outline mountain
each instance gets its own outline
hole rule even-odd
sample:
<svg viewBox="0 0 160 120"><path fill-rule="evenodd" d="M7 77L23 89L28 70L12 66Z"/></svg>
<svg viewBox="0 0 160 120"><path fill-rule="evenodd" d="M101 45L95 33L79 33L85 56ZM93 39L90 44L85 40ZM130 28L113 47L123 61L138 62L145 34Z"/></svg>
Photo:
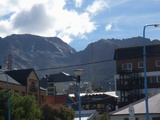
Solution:
<svg viewBox="0 0 160 120"><path fill-rule="evenodd" d="M32 35L27 34L23 35L15 35L15 34L2 39L0 39L0 48L1 52L0 57L0 63L1 63L6 66L7 56L9 54L11 54L13 57L13 67L18 68L29 68L33 67L36 69L43 68L47 68L53 66L63 65L63 63L69 59L69 55L70 56L76 52L75 49L71 48L68 44L64 43L63 41L56 37L43 37Z"/></svg>
<svg viewBox="0 0 160 120"><path fill-rule="evenodd" d="M34 35L26 34L14 34L4 38L0 38L0 52L1 50L0 59L0 64L5 67L7 66L7 57L10 53L12 55L13 67L17 69L34 68L40 77L44 76L46 74L56 73L62 71L72 74L74 69L81 68L85 70L82 80L95 82L95 83L100 85L109 86L109 81L112 81L112 88L113 86L113 76L115 73L115 61L113 60L114 52L115 48L123 47L143 45L145 40L145 44L155 44L160 43L159 39L151 41L150 39L145 39L141 37L137 37L125 39L102 39L90 44L82 51L78 52L60 39L56 37L43 37Z"/></svg>

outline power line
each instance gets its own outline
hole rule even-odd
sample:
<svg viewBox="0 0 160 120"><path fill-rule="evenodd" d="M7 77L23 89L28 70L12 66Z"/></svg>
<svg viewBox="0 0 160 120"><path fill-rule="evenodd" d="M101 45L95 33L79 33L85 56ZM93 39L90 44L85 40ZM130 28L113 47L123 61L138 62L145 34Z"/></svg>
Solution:
<svg viewBox="0 0 160 120"><path fill-rule="evenodd" d="M81 64L69 65L57 67L52 67L50 68L38 69L34 71L43 71L55 69L67 68L71 67L84 66L92 64L96 64L100 63L113 61L113 59L107 59L109 60L105 60L93 62L83 63Z"/></svg>

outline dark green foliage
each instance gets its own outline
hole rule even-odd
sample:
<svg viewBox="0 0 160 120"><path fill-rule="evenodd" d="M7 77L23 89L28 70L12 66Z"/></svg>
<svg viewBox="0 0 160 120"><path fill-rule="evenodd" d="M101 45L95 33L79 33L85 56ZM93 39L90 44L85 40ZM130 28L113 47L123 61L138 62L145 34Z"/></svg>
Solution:
<svg viewBox="0 0 160 120"><path fill-rule="evenodd" d="M70 108L65 107L65 106L60 105L56 105L52 106L54 105L44 104L41 108L43 115L43 120L73 120L74 118L74 111Z"/></svg>
<svg viewBox="0 0 160 120"><path fill-rule="evenodd" d="M41 112L39 108L37 106L33 97L29 96L22 96L18 94L12 92L11 95L10 112L11 110L11 120L40 120L41 116ZM8 115L7 110L8 112L7 108L8 104L7 103L7 99L6 92L2 91L0 91L0 98L4 101L0 102L1 117L2 116L6 118L7 118L7 113Z"/></svg>
<svg viewBox="0 0 160 120"><path fill-rule="evenodd" d="M101 120L109 120L109 118L108 113L103 113L101 117Z"/></svg>
<svg viewBox="0 0 160 120"><path fill-rule="evenodd" d="M4 119L7 115L7 99L8 101L7 96L7 92L5 91L0 91L0 118L2 118L2 120L3 120L3 117Z"/></svg>

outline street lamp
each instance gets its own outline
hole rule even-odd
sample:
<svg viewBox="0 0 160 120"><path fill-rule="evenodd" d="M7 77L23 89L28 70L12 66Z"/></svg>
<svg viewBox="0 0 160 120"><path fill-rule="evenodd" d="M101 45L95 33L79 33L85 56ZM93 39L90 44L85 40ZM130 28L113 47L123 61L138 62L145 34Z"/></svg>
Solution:
<svg viewBox="0 0 160 120"><path fill-rule="evenodd" d="M147 81L146 68L146 46L144 42L143 49L143 56L144 64L143 62L144 68L144 85L145 91L144 89L145 94L145 98L146 110L146 120L149 120L149 114L148 101L148 96L147 85ZM143 38L145 38L145 31L146 27L151 26L157 27L160 26L160 24L147 24L149 25L145 25L143 29Z"/></svg>
<svg viewBox="0 0 160 120"><path fill-rule="evenodd" d="M9 86L9 82L8 75L0 68L1 75L2 74L4 74L7 80L7 89L8 103L8 120L10 120L10 95Z"/></svg>
<svg viewBox="0 0 160 120"><path fill-rule="evenodd" d="M78 102L79 108L78 106L79 110L79 120L81 120L81 104L80 91L80 75L84 74L83 73L83 69L78 69L74 70L74 72L77 76L77 82L78 86L77 84L78 90Z"/></svg>

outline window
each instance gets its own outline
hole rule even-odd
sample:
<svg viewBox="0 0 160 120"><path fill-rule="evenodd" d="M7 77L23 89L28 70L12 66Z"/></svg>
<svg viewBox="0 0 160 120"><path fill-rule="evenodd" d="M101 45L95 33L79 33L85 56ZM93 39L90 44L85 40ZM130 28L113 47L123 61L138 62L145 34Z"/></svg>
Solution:
<svg viewBox="0 0 160 120"><path fill-rule="evenodd" d="M34 88L35 88L35 82L31 82L31 87Z"/></svg>
<svg viewBox="0 0 160 120"><path fill-rule="evenodd" d="M151 84L152 83L157 83L157 81L156 76L151 76L149 80Z"/></svg>
<svg viewBox="0 0 160 120"><path fill-rule="evenodd" d="M156 60L156 67L160 67L160 60Z"/></svg>
<svg viewBox="0 0 160 120"><path fill-rule="evenodd" d="M54 83L50 83L49 82L48 87L54 87Z"/></svg>
<svg viewBox="0 0 160 120"><path fill-rule="evenodd" d="M144 68L143 62L138 62L138 68Z"/></svg>
<svg viewBox="0 0 160 120"><path fill-rule="evenodd" d="M122 70L132 70L132 63L125 63L123 64L122 65Z"/></svg>

